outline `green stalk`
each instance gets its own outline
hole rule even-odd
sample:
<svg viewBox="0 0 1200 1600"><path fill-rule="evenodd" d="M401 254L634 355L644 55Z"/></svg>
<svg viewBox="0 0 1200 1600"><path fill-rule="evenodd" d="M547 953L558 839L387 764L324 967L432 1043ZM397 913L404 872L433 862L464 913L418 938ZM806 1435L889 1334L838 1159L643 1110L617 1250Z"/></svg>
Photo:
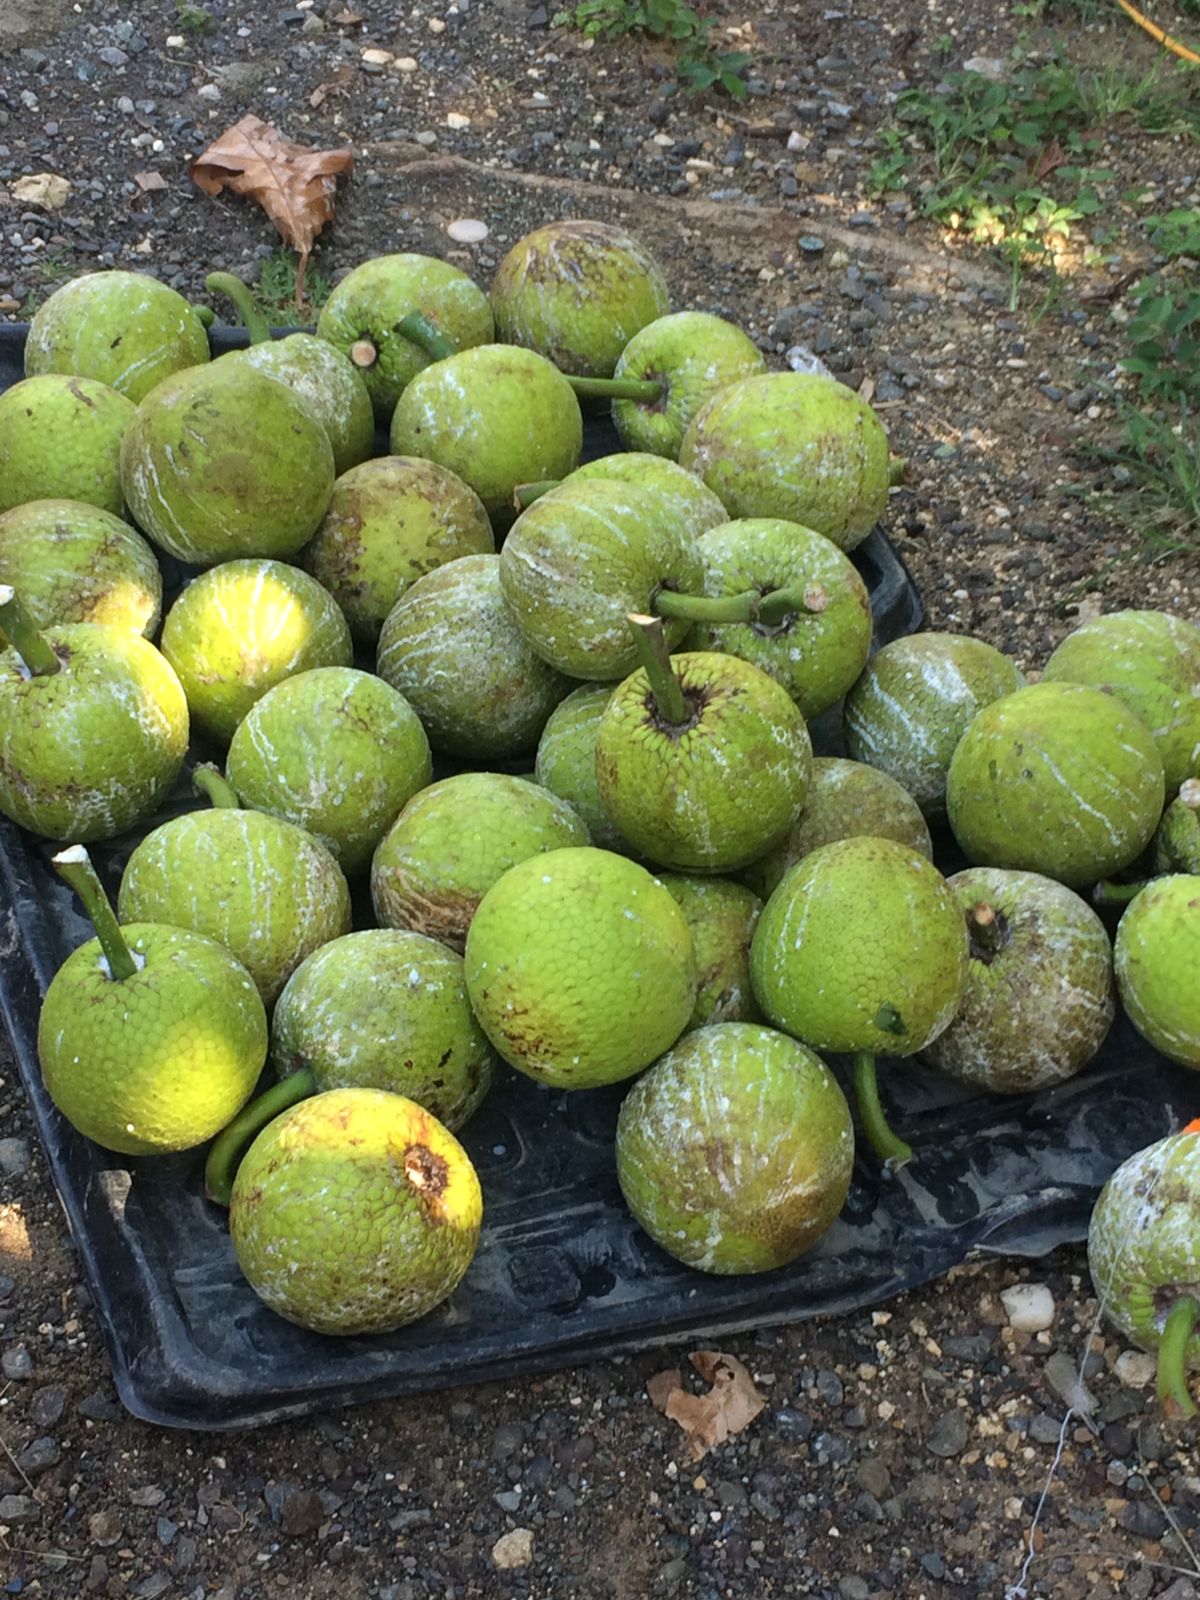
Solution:
<svg viewBox="0 0 1200 1600"><path fill-rule="evenodd" d="M458 347L421 311L413 311L405 316L397 325L396 330L401 336L416 344L436 362L457 353Z"/></svg>
<svg viewBox="0 0 1200 1600"><path fill-rule="evenodd" d="M315 1093L317 1086L311 1070L304 1068L289 1075L246 1105L214 1140L205 1163L205 1190L209 1199L225 1207L229 1205L236 1168L246 1148L263 1128L284 1110Z"/></svg>
<svg viewBox="0 0 1200 1600"><path fill-rule="evenodd" d="M1120 906L1128 904L1146 885L1146 880L1140 880L1126 884L1116 883L1110 880L1103 880L1095 885L1092 892L1092 899L1097 906Z"/></svg>
<svg viewBox="0 0 1200 1600"><path fill-rule="evenodd" d="M241 801L233 787L213 763L204 763L196 766L192 772L192 780L194 789L208 800L214 808L233 809L241 809Z"/></svg>
<svg viewBox="0 0 1200 1600"><path fill-rule="evenodd" d="M856 1097L861 1121L869 1142L888 1170L893 1171L907 1163L914 1156L911 1147L894 1133L887 1121L879 1096L875 1057L868 1053L855 1053L854 1058L854 1078Z"/></svg>
<svg viewBox="0 0 1200 1600"><path fill-rule="evenodd" d="M515 487L513 495L513 507L520 513L535 501L559 486L561 480L538 480L528 483L520 484Z"/></svg>
<svg viewBox="0 0 1200 1600"><path fill-rule="evenodd" d="M652 695L659 718L668 726L682 726L690 720L681 685L672 667L661 618L629 613L627 617L636 641L641 664L649 680Z"/></svg>
<svg viewBox="0 0 1200 1600"><path fill-rule="evenodd" d="M758 622L768 625L777 625L788 617L804 614L817 615L825 611L829 603L828 593L820 583L801 584L797 583L770 592L761 598L758 609Z"/></svg>
<svg viewBox="0 0 1200 1600"><path fill-rule="evenodd" d="M205 286L210 294L222 295L232 301L249 335L250 345L270 342L272 338L269 323L256 304L252 292L244 282L232 274L224 272L212 272L205 277Z"/></svg>
<svg viewBox="0 0 1200 1600"><path fill-rule="evenodd" d="M206 330L212 327L215 321L215 314L211 307L203 305L193 304L191 309Z"/></svg>
<svg viewBox="0 0 1200 1600"><path fill-rule="evenodd" d="M1158 1351L1157 1394L1166 1414L1187 1418L1197 1415L1197 1408L1190 1394L1186 1372L1187 1347L1200 1316L1200 1305L1191 1295L1183 1295L1173 1305L1166 1320Z"/></svg>
<svg viewBox="0 0 1200 1600"><path fill-rule="evenodd" d="M11 585L0 584L0 626L32 676L48 676L58 672L62 664L46 637L38 630L31 615Z"/></svg>
<svg viewBox="0 0 1200 1600"><path fill-rule="evenodd" d="M652 404L663 397L666 387L661 381L617 378L595 378L567 375L567 380L578 397L632 401Z"/></svg>
<svg viewBox="0 0 1200 1600"><path fill-rule="evenodd" d="M52 857L52 866L78 895L93 926L102 949L112 981L121 981L132 977L144 964L132 953L120 927L107 895L83 845L72 845Z"/></svg>
<svg viewBox="0 0 1200 1600"><path fill-rule="evenodd" d="M659 616L713 624L748 623L757 620L760 610L760 595L755 589L730 596L710 597L684 594L664 588L658 591L652 602L655 613Z"/></svg>

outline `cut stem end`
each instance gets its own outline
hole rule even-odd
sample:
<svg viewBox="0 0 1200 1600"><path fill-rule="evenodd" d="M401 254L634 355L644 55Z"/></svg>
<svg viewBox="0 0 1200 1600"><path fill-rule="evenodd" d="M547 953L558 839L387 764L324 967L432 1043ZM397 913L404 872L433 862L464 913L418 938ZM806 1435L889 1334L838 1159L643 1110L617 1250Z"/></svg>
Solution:
<svg viewBox="0 0 1200 1600"><path fill-rule="evenodd" d="M641 665L647 676L658 717L666 726L681 727L690 720L682 687L672 667L663 624L660 618L639 614L628 614L627 619L635 638Z"/></svg>
<svg viewBox="0 0 1200 1600"><path fill-rule="evenodd" d="M106 961L112 981L121 981L132 977L145 962L133 954L125 938L111 904L86 850L82 845L72 845L52 857L52 865L79 897L94 928Z"/></svg>

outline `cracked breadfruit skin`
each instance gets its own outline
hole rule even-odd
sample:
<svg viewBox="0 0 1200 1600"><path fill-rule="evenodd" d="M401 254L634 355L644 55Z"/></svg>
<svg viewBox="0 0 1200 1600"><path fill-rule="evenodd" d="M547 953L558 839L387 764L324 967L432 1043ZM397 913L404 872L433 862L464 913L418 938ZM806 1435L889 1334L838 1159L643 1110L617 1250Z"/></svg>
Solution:
<svg viewBox="0 0 1200 1600"><path fill-rule="evenodd" d="M459 557L417 579L401 595L385 620L378 641L377 666L378 675L404 696L420 717L434 750L475 763L509 760L533 752L550 713L571 687L571 682L532 650L517 626L502 594L499 556L491 553Z"/></svg>
<svg viewBox="0 0 1200 1600"><path fill-rule="evenodd" d="M380 1089L407 1096L455 1132L480 1105L491 1083L496 1058L467 1001L462 958L438 941L411 931L369 929L332 940L313 952L294 972L279 997L272 1019L270 1062L280 1077L305 1068L312 1072L318 1092L347 1087Z"/></svg>
<svg viewBox="0 0 1200 1600"><path fill-rule="evenodd" d="M24 354L26 376L50 373L82 376L107 384L136 404L162 380L180 370L210 362L208 334L196 311L182 295L149 275L117 269L80 275L57 288L31 318Z"/></svg>
<svg viewBox="0 0 1200 1600"><path fill-rule="evenodd" d="M669 290L658 263L639 240L616 226L595 220L573 219L546 224L519 239L500 262L490 294L498 340L539 352L562 371L585 377L610 377L626 345L641 329L670 310Z"/></svg>
<svg viewBox="0 0 1200 1600"><path fill-rule="evenodd" d="M670 1255L690 1266L715 1274L754 1273L780 1268L810 1249L835 1221L848 1192L855 1155L851 1113L839 1085L823 1062L800 1042L770 1028L731 1022L692 1031L656 1062L626 1095L619 1116L616 1137L617 1172L624 1199L643 1229Z"/></svg>
<svg viewBox="0 0 1200 1600"><path fill-rule="evenodd" d="M240 1267L255 1293L279 1316L317 1333L344 1335L390 1332L422 1317L452 1294L473 1260L482 1220L482 1195L473 1164L455 1137L434 1117L406 1097L372 1089L343 1088L310 1097L286 1110L256 1136L234 1179L229 1214L230 1235Z"/></svg>
<svg viewBox="0 0 1200 1600"><path fill-rule="evenodd" d="M803 809L812 757L811 744L804 718L784 687L757 667L734 656L698 651L671 658L690 718L680 727L663 722L644 670L639 669L615 690L601 717L596 742L596 775L602 803L615 825L635 849L663 867L720 873L743 867L780 841Z"/></svg>
<svg viewBox="0 0 1200 1600"><path fill-rule="evenodd" d="M992 645L967 636L930 632L894 640L877 651L847 695L843 715L847 755L890 775L910 793L929 821L945 820L947 772L957 744L978 712L989 703L1022 687L1025 681L1013 663Z"/></svg>
<svg viewBox="0 0 1200 1600"><path fill-rule="evenodd" d="M643 868L621 856L587 846L557 850L525 860L505 873L481 900L467 936L465 956L467 985L473 1008L496 1049L515 1069L560 1089L586 1089L618 1081L641 1071L676 1040L692 1015L697 989L693 944L684 915L666 888Z"/></svg>
<svg viewBox="0 0 1200 1600"><path fill-rule="evenodd" d="M410 798L429 783L432 763L429 743L418 717L402 696L376 676L348 667L325 667L303 672L276 685L254 704L234 732L227 759L227 776L245 806L267 812L303 828L327 847L348 876L367 871L376 846Z"/></svg>
<svg viewBox="0 0 1200 1600"><path fill-rule="evenodd" d="M1185 618L1150 610L1126 610L1091 619L1067 636L1048 659L1041 681L1082 683L1109 692L1141 717L1149 729L1163 761L1168 795L1173 795L1187 778L1200 775L1200 627Z"/></svg>
<svg viewBox="0 0 1200 1600"><path fill-rule="evenodd" d="M789 869L820 846L850 837L874 836L892 839L933 860L933 848L927 824L913 797L894 779L875 768L843 758L814 757L803 811L782 841L739 873L739 880L763 898L769 896Z"/></svg>
<svg viewBox="0 0 1200 1600"><path fill-rule="evenodd" d="M512 866L536 854L590 843L586 825L568 803L529 780L505 774L476 772L459 774L429 785L409 801L375 851L370 885L377 918L389 927L413 929L462 952L470 923L483 896Z"/></svg>
<svg viewBox="0 0 1200 1600"><path fill-rule="evenodd" d="M31 676L14 648L0 650L0 811L31 832L50 839L87 842L111 838L147 820L169 793L183 765L189 734L188 705L178 678L160 652L137 633L105 624L79 623L46 629L43 634L61 663L58 672Z"/></svg>
<svg viewBox="0 0 1200 1600"><path fill-rule="evenodd" d="M1181 873L1151 880L1124 909L1115 938L1115 972L1121 1000L1134 1026L1156 1049L1181 1066L1200 1069L1200 875Z"/></svg>
<svg viewBox="0 0 1200 1600"><path fill-rule="evenodd" d="M348 625L332 597L312 576L282 561L247 559L227 562L206 571L186 586L166 616L161 637L162 650L182 681L194 723L212 738L227 744L251 707L274 686L297 674L320 667L350 667L354 650Z"/></svg>
<svg viewBox="0 0 1200 1600"><path fill-rule="evenodd" d="M347 882L330 851L298 827L260 812L223 807L191 812L161 824L136 845L124 869L118 897L119 920L164 922L194 930L221 942L248 969L267 1006L271 1006L291 973L315 948L351 930L351 902Z"/></svg>
<svg viewBox="0 0 1200 1600"><path fill-rule="evenodd" d="M238 1113L252 1093L267 1055L268 1034L265 1010L247 970L215 940L176 927L136 921L121 929L139 967L129 978L113 980L98 939L88 941L69 956L51 982L39 1018L38 1053L46 1088L57 1107L79 1131L107 1149L129 1155L163 1154L192 1148L216 1134Z"/></svg>
<svg viewBox="0 0 1200 1600"><path fill-rule="evenodd" d="M1186 1130L1167 1137L1134 1154L1115 1171L1102 1190L1091 1216L1087 1242L1089 1270L1105 1313L1124 1336L1144 1350L1157 1350L1168 1313L1181 1294L1200 1298L1200 1132ZM1200 1325L1186 1346L1185 1367L1200 1371Z"/></svg>
<svg viewBox="0 0 1200 1600"><path fill-rule="evenodd" d="M136 523L156 545L179 560L206 568L237 558L283 558L295 554L314 534L328 508L334 482L334 454L324 427L292 389L249 366L220 361L169 376L142 400L122 437L120 457L121 488Z"/></svg>
<svg viewBox="0 0 1200 1600"><path fill-rule="evenodd" d="M1075 889L1120 872L1136 859L1151 840L1163 810L1165 787L1162 762L1147 725L1113 696L1086 686L1041 681L992 702L974 718L955 750L947 776L947 813L955 838L972 864L1041 872Z"/></svg>
<svg viewBox="0 0 1200 1600"><path fill-rule="evenodd" d="M864 540L886 508L889 485L889 453L886 435L877 414L852 389L828 377L791 372L763 374L741 380L718 392L696 415L683 437L679 463L697 474L724 502L730 518L782 518L816 530L847 552Z"/></svg>
<svg viewBox="0 0 1200 1600"><path fill-rule="evenodd" d="M65 499L89 503L118 516L124 513L126 499L121 480L120 459L123 440L136 415L136 407L123 395L103 383L83 377L49 374L24 379L0 394L0 512L39 499Z"/></svg>
<svg viewBox="0 0 1200 1600"><path fill-rule="evenodd" d="M752 991L749 969L749 949L763 902L747 888L727 880L663 872L658 879L681 907L692 936L697 968L698 991L688 1029L728 1022L759 1022L762 1016Z"/></svg>
<svg viewBox="0 0 1200 1600"><path fill-rule="evenodd" d="M1024 1094L1064 1082L1083 1069L1101 1048L1115 1014L1112 949L1102 921L1077 893L1041 874L974 867L947 879L966 919L971 958L962 1003L951 1025L922 1052L926 1062L959 1081L991 1092Z"/></svg>
<svg viewBox="0 0 1200 1600"><path fill-rule="evenodd" d="M891 840L859 836L817 848L788 872L766 903L751 948L751 972L756 995L769 1021L817 1049L899 1057L919 1052L949 1026L960 1004L968 968L968 942L961 908L939 872L924 856Z"/></svg>
<svg viewBox="0 0 1200 1600"><path fill-rule="evenodd" d="M86 502L49 498L28 501L0 515L0 582L16 589L37 627L87 622L108 624L152 637L161 616L162 577L153 551L138 531L116 515ZM7 641L0 628L0 649Z"/></svg>

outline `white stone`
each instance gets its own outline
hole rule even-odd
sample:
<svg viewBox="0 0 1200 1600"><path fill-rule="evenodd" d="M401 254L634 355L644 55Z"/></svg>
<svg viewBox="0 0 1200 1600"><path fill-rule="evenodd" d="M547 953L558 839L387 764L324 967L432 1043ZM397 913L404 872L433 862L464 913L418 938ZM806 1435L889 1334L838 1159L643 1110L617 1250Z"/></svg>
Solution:
<svg viewBox="0 0 1200 1600"><path fill-rule="evenodd" d="M974 56L963 61L963 70L970 73L975 73L992 81L999 81L1004 75L1006 62L1001 58L993 58L982 56Z"/></svg>
<svg viewBox="0 0 1200 1600"><path fill-rule="evenodd" d="M493 1561L499 1570L508 1570L525 1567L532 1561L533 1549L533 1532L525 1528L516 1528L502 1536L493 1547L491 1553Z"/></svg>
<svg viewBox="0 0 1200 1600"><path fill-rule="evenodd" d="M185 41L184 36L176 34L167 36L165 43L168 48L176 49L183 48Z"/></svg>
<svg viewBox="0 0 1200 1600"><path fill-rule="evenodd" d="M449 128L455 131L461 131L471 126L471 118L463 113L455 112L448 112L446 118L446 123Z"/></svg>
<svg viewBox="0 0 1200 1600"><path fill-rule="evenodd" d="M199 97L204 100L211 102L215 102L221 100L221 92L218 86L212 83L208 83L200 87L197 92Z"/></svg>
<svg viewBox="0 0 1200 1600"><path fill-rule="evenodd" d="M362 50L361 58L365 63L382 67L387 65L395 59L392 53L382 49L373 47Z"/></svg>
<svg viewBox="0 0 1200 1600"><path fill-rule="evenodd" d="M488 237L490 231L487 225L479 219L469 218L460 218L452 221L447 227L447 234L454 242L469 244L480 243Z"/></svg>
<svg viewBox="0 0 1200 1600"><path fill-rule="evenodd" d="M1008 1319L1009 1326L1015 1330L1033 1333L1044 1331L1053 1326L1056 1310L1054 1298L1046 1285L1021 1283L1002 1291L1000 1297Z"/></svg>
<svg viewBox="0 0 1200 1600"><path fill-rule="evenodd" d="M410 56L404 56L396 59L393 64L395 70L405 73L413 73L419 70L419 64L417 60Z"/></svg>
<svg viewBox="0 0 1200 1600"><path fill-rule="evenodd" d="M430 32L439 35L445 31L447 24L442 18L430 18L427 23Z"/></svg>
<svg viewBox="0 0 1200 1600"><path fill-rule="evenodd" d="M1114 1370L1121 1383L1131 1388L1138 1389L1147 1388L1156 1381L1157 1362L1154 1354L1131 1349L1122 1352L1116 1359Z"/></svg>

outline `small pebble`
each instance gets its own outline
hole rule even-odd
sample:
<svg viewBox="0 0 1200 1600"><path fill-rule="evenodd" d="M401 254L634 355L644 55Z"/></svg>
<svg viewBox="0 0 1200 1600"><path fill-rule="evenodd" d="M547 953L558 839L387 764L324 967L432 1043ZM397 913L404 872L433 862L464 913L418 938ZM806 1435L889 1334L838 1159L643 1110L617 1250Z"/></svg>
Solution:
<svg viewBox="0 0 1200 1600"><path fill-rule="evenodd" d="M1114 1368L1116 1375L1122 1383L1133 1389L1146 1388L1156 1381L1157 1362L1154 1354L1137 1350L1125 1350L1118 1356Z"/></svg>
<svg viewBox="0 0 1200 1600"><path fill-rule="evenodd" d="M463 131L471 126L471 118L463 113L449 112L446 117L446 124L452 131Z"/></svg>
<svg viewBox="0 0 1200 1600"><path fill-rule="evenodd" d="M523 1568L531 1563L533 1555L533 1532L526 1528L516 1528L503 1535L492 1548L491 1555L495 1566L502 1571Z"/></svg>
<svg viewBox="0 0 1200 1600"><path fill-rule="evenodd" d="M35 1521L40 1515L41 1508L38 1503L32 1496L25 1494L0 1494L0 1524L13 1525Z"/></svg>
<svg viewBox="0 0 1200 1600"><path fill-rule="evenodd" d="M935 1421L929 1435L927 1443L930 1452L941 1458L948 1458L958 1455L967 1445L968 1429L965 1411L957 1408L944 1414Z"/></svg>
<svg viewBox="0 0 1200 1600"><path fill-rule="evenodd" d="M15 1381L27 1379L33 1374L33 1360L24 1344L17 1344L6 1349L0 1357L0 1371L6 1379Z"/></svg>
<svg viewBox="0 0 1200 1600"><path fill-rule="evenodd" d="M1010 1325L1014 1330L1033 1333L1049 1329L1053 1324L1056 1310L1053 1296L1046 1285L1038 1283L1020 1283L1003 1290L1000 1295Z"/></svg>
<svg viewBox="0 0 1200 1600"><path fill-rule="evenodd" d="M17 1137L8 1137L0 1140L0 1175L9 1178L21 1177L28 1168L30 1157L30 1147L27 1140Z"/></svg>
<svg viewBox="0 0 1200 1600"><path fill-rule="evenodd" d="M446 230L449 238L458 243L472 244L481 242L487 238L490 231L487 225L479 219L469 218L458 218L449 223Z"/></svg>

